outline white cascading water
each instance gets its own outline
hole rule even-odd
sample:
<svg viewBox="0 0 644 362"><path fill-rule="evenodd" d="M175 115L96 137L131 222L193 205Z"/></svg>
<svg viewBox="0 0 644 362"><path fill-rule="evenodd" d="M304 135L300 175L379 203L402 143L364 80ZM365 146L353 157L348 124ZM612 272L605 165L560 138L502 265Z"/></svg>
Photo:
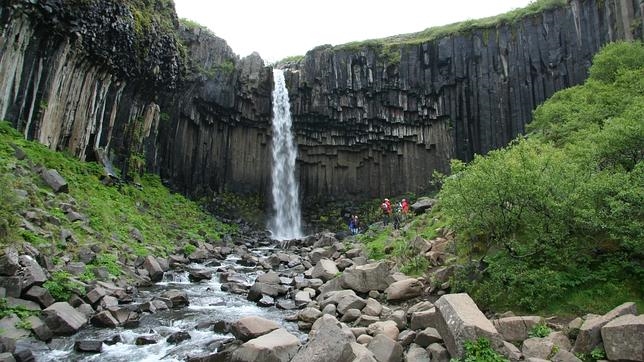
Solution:
<svg viewBox="0 0 644 362"><path fill-rule="evenodd" d="M273 69L274 87L272 94L273 105L272 140L272 189L274 217L269 227L273 240L290 240L302 237L301 224L301 215L298 185L295 178L295 167L297 151L291 131L292 123L288 93L285 83L283 71L278 69Z"/></svg>

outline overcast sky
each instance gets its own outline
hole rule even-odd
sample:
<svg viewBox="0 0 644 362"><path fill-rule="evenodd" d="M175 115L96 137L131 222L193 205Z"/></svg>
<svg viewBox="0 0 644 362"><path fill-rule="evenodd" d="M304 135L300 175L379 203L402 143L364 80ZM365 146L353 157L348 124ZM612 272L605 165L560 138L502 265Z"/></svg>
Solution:
<svg viewBox="0 0 644 362"><path fill-rule="evenodd" d="M269 63L293 55L302 55L316 46L326 44L338 45L349 42L420 31L430 27L495 15L517 8L526 6L531 0L327 0L314 1L298 0L226 0L222 1L204 0L175 0L178 17L190 19L208 27L218 36L226 40L236 54L244 56L256 51Z"/></svg>

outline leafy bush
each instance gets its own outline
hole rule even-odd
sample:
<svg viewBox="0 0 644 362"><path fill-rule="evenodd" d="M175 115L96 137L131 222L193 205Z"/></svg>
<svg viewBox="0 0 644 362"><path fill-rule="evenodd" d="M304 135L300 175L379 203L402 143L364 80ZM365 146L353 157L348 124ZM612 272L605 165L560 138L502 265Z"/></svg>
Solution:
<svg viewBox="0 0 644 362"><path fill-rule="evenodd" d="M68 301L71 296L75 293L80 294L83 292L83 285L72 279L72 275L65 271L58 271L53 273L51 279L47 281L42 286L47 289L55 300L60 301Z"/></svg>
<svg viewBox="0 0 644 362"><path fill-rule="evenodd" d="M642 43L618 43L607 46L597 57L586 84L559 92L536 110L528 137L520 137L506 148L490 152L487 156L477 156L468 166L459 161L452 162L452 175L445 179L439 195L443 211L458 235L459 258L479 261L466 272L457 272L456 289L467 291L487 306L519 307L529 311L543 310L587 291L634 285L644 276L644 208L644 122L644 52ZM640 287L631 293L621 293L618 297L635 296L636 302L644 299ZM596 299L593 304L583 307L603 314L604 306Z"/></svg>
<svg viewBox="0 0 644 362"><path fill-rule="evenodd" d="M463 358L459 359L452 359L451 362L507 362L509 361L492 349L489 339L480 338L475 341L465 341L464 346L465 352Z"/></svg>
<svg viewBox="0 0 644 362"><path fill-rule="evenodd" d="M18 328L29 329L31 328L29 323L25 319L31 316L40 314L41 312L27 309L23 306L18 305L18 306L9 307L6 298L0 298L0 319L13 315L15 315L22 320L17 325Z"/></svg>
<svg viewBox="0 0 644 362"><path fill-rule="evenodd" d="M545 323L540 323L535 325L534 325L532 329L529 331L528 336L531 337L536 337L543 338L548 336L552 331Z"/></svg>

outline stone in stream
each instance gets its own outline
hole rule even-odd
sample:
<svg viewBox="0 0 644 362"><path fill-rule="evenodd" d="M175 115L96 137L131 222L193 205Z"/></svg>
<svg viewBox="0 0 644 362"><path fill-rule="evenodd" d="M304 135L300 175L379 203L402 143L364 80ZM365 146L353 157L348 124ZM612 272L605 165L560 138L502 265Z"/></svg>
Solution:
<svg viewBox="0 0 644 362"><path fill-rule="evenodd" d="M96 314L90 318L90 323L97 327L101 327L114 328L120 325L119 321L108 311L104 310Z"/></svg>
<svg viewBox="0 0 644 362"><path fill-rule="evenodd" d="M146 345L155 344L158 342L155 336L149 335L147 336L138 336L135 341L135 345L139 346L140 345Z"/></svg>
<svg viewBox="0 0 644 362"><path fill-rule="evenodd" d="M299 339L295 336L291 334L284 329L280 328L259 337L249 340L233 352L231 360L235 362L287 362L291 360L298 350L299 343Z"/></svg>
<svg viewBox="0 0 644 362"><path fill-rule="evenodd" d="M58 302L53 304L44 310L43 311L44 321L54 334L61 335L69 335L75 333L87 323L87 318L81 313L77 311L70 305L66 302Z"/></svg>
<svg viewBox="0 0 644 362"><path fill-rule="evenodd" d="M238 339L245 341L261 336L279 328L279 326L276 322L257 316L248 316L240 319L231 325L230 328L231 333Z"/></svg>
<svg viewBox="0 0 644 362"><path fill-rule="evenodd" d="M191 337L189 333L185 331L179 331L174 333L167 337L166 341L170 344L178 344L182 342L183 341L191 339Z"/></svg>
<svg viewBox="0 0 644 362"><path fill-rule="evenodd" d="M189 305L189 301L186 292L180 290L174 289L170 289L160 294L160 297L169 299L172 303L172 307L173 309L184 307Z"/></svg>
<svg viewBox="0 0 644 362"><path fill-rule="evenodd" d="M102 341L92 340L79 340L74 343L74 350L78 352L83 352L100 353L102 350Z"/></svg>
<svg viewBox="0 0 644 362"><path fill-rule="evenodd" d="M160 282L163 278L163 271L160 265L154 257L154 256L149 255L145 257L143 262L143 266L148 273L150 278L153 282Z"/></svg>
<svg viewBox="0 0 644 362"><path fill-rule="evenodd" d="M275 297L286 294L287 290L286 286L280 285L275 285L258 282L256 282L251 287L248 292L247 299L251 301L257 302L265 295Z"/></svg>
<svg viewBox="0 0 644 362"><path fill-rule="evenodd" d="M257 282L259 282L271 285L277 285L282 284L280 278L278 274L272 271L267 272L269 273L262 274L257 276L256 281Z"/></svg>
<svg viewBox="0 0 644 362"><path fill-rule="evenodd" d="M264 295L260 300L256 302L257 305L261 307L269 307L275 305L275 301L272 297Z"/></svg>
<svg viewBox="0 0 644 362"><path fill-rule="evenodd" d="M191 270L189 273L189 280L192 282L198 282L204 280L210 280L212 277L212 273L211 271L203 270Z"/></svg>

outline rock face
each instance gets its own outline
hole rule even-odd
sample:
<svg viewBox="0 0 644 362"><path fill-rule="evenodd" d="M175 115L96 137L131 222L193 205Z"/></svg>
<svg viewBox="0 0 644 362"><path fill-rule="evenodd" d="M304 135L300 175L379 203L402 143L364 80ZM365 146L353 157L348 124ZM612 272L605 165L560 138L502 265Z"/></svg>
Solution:
<svg viewBox="0 0 644 362"><path fill-rule="evenodd" d="M158 173L178 190L194 195L223 190L267 194L270 176L270 134L272 73L256 53L240 60L224 41L199 28L187 28L179 23L170 2L154 2L154 8L140 10L160 12L172 30L156 23L141 30L129 5L117 0L89 1L66 7L60 0L25 1L7 0L0 7L0 119L10 120L25 136L58 150L66 150L82 159L93 160L105 155L125 174L142 171L134 160L144 158L146 170ZM605 42L642 37L640 0L572 0L565 6L521 19L515 23L479 29L386 50L375 45L313 48L287 75L299 153L297 166L301 192L307 197L331 194L360 197L416 191L424 186L435 169L446 171L450 157L467 159L503 145L523 130L534 108L557 90L583 82L592 56ZM186 47L187 57L181 55L178 36Z"/></svg>

